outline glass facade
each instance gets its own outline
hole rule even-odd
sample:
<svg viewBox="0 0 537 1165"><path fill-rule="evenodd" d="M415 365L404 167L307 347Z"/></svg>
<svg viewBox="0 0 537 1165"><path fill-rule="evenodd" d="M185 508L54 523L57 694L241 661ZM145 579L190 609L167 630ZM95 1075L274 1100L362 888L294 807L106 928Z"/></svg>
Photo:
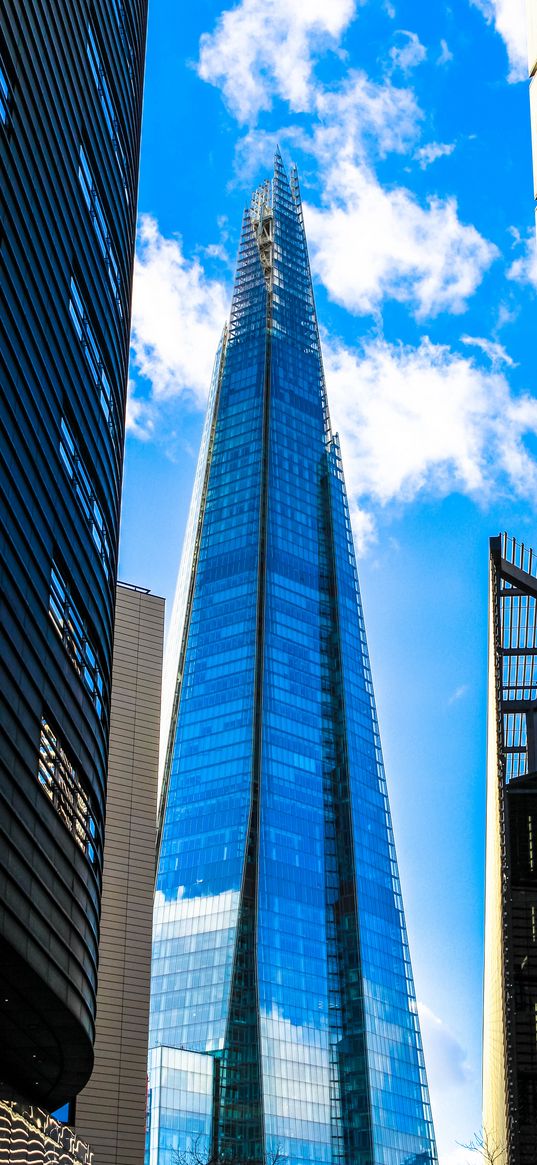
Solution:
<svg viewBox="0 0 537 1165"><path fill-rule="evenodd" d="M147 1155L150 1165L201 1159L266 1165L281 1158L295 1165L433 1165L436 1155L349 518L337 438L331 433L297 175L288 179L278 154L272 179L257 190L244 217L230 321L217 359L193 506L196 518L182 584L181 640L165 777L154 922Z"/></svg>

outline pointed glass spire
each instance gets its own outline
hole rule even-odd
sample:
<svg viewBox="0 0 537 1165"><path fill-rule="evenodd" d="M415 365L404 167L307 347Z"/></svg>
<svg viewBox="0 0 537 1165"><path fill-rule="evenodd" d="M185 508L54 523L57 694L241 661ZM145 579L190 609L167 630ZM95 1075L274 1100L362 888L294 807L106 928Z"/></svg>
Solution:
<svg viewBox="0 0 537 1165"><path fill-rule="evenodd" d="M292 1165L434 1165L436 1154L344 480L337 438L330 430L320 346L296 169L287 177L278 150L272 179L258 188L244 217L230 320L217 362L194 507L195 526L183 575L184 600L175 649L178 665L166 767L155 909L147 1160L152 1165L221 1161L266 1165L282 1159Z"/></svg>

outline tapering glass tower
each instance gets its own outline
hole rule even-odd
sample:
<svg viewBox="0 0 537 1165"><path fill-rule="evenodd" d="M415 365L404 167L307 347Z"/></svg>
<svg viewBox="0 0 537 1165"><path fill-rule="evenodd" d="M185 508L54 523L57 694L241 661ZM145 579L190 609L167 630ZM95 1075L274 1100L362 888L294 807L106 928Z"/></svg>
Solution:
<svg viewBox="0 0 537 1165"><path fill-rule="evenodd" d="M338 444L330 429L318 332L296 172L288 180L278 154L272 179L256 191L244 219L230 320L217 357L176 607L177 673L165 777L154 927L148 1142L150 1165L173 1165L178 1161L357 1165L423 1165L437 1161L347 504Z"/></svg>

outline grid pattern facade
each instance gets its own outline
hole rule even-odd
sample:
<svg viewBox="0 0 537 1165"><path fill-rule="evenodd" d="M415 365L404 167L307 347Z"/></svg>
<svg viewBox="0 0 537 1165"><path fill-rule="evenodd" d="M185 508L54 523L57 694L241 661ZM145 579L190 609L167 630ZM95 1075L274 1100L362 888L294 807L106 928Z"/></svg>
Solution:
<svg viewBox="0 0 537 1165"><path fill-rule="evenodd" d="M507 1165L529 1165L537 1159L537 559L534 552L505 534L491 540L491 609L486 901L484 1063L484 1127Z"/></svg>
<svg viewBox="0 0 537 1165"><path fill-rule="evenodd" d="M52 1110L73 1096L86 1082L92 1067L115 590L146 17L146 0L74 0L67 4L46 4L41 0L3 0L0 34L0 561L0 988L3 1045L0 1090L12 1089Z"/></svg>
<svg viewBox="0 0 537 1165"><path fill-rule="evenodd" d="M183 620L183 642L168 756L154 920L147 1159L150 1165L171 1165L175 1160L332 1165L432 1165L436 1156L348 513L337 438L330 431L316 317L296 171L288 179L277 154L273 179L256 191L244 218L230 322L217 364L199 476L205 482L195 499L199 549L189 555L191 599Z"/></svg>

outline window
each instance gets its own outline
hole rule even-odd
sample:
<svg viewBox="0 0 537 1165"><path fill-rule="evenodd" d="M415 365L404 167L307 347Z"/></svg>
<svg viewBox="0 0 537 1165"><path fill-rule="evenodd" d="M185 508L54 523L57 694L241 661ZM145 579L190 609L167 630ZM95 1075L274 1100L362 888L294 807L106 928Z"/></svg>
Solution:
<svg viewBox="0 0 537 1165"><path fill-rule="evenodd" d="M111 543L101 507L98 502L91 482L82 460L76 443L66 420L62 418L61 427L60 454L81 508L104 566L107 577L111 576Z"/></svg>
<svg viewBox="0 0 537 1165"><path fill-rule="evenodd" d="M68 586L55 563L52 562L49 601L49 614L75 669L89 692L99 717L103 719L103 696L104 686L96 652L87 634L85 626L73 600Z"/></svg>
<svg viewBox="0 0 537 1165"><path fill-rule="evenodd" d="M112 0L120 35L125 51L127 62L129 77L132 85L134 75L133 64L133 51L126 20L125 8L123 0Z"/></svg>
<svg viewBox="0 0 537 1165"><path fill-rule="evenodd" d="M103 359L78 286L75 278L71 276L71 291L69 307L70 312L76 332L84 350L93 378L96 388L99 392L101 405L113 436L115 437L115 425L113 419L113 407L111 386L106 372Z"/></svg>
<svg viewBox="0 0 537 1165"><path fill-rule="evenodd" d="M0 123L6 125L9 120L9 114L11 102L11 90L1 56L0 58Z"/></svg>
<svg viewBox="0 0 537 1165"><path fill-rule="evenodd" d="M120 315L122 315L120 274L113 248L109 230L102 205L83 145L80 145L79 178L84 196L94 227L99 245L108 273L113 293Z"/></svg>
<svg viewBox="0 0 537 1165"><path fill-rule="evenodd" d="M89 25L87 50L92 71L101 103L107 128L119 166L121 178L127 201L129 203L126 156L120 139L119 126L110 92L109 86L97 47L94 34L91 25Z"/></svg>
<svg viewBox="0 0 537 1165"><path fill-rule="evenodd" d="M95 818L91 811L90 797L82 785L76 770L70 761L60 741L45 718L42 718L40 742L38 776L39 783L74 839L93 865L96 860L97 831Z"/></svg>

